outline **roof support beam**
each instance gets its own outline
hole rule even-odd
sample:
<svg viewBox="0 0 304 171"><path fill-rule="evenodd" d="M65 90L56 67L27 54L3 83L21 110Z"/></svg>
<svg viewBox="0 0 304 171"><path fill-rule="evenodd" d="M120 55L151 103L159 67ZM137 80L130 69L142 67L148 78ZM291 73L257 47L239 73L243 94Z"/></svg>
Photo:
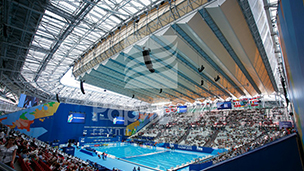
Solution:
<svg viewBox="0 0 304 171"><path fill-rule="evenodd" d="M233 49L228 42L225 37L211 17L207 11L203 8L202 10L199 10L199 12L204 19L207 24L219 40L235 62L246 77L247 79L253 87L258 94L262 94L260 90L249 73L246 68L238 57Z"/></svg>
<svg viewBox="0 0 304 171"><path fill-rule="evenodd" d="M79 10L80 12L75 16L75 20L71 23L73 25L69 25L58 37L59 40L55 43L50 52L43 61L41 66L39 68L37 72L37 74L34 79L34 81L37 81L39 77L39 76L43 70L44 70L48 63L53 57L53 55L58 49L62 43L66 38L72 31L76 26L77 25L81 22L88 13L93 7L95 6L90 4L92 3L87 3Z"/></svg>
<svg viewBox="0 0 304 171"><path fill-rule="evenodd" d="M269 62L264 46L260 35L255 21L251 10L249 5L248 0L238 0L238 2L242 10L247 23L250 30L252 34L257 47L262 58L262 60L264 64L269 77L273 87L276 92L278 92L278 88Z"/></svg>
<svg viewBox="0 0 304 171"><path fill-rule="evenodd" d="M236 89L241 95L245 95L245 94L233 81L211 58L200 48L201 47L194 42L191 37L187 35L187 33L183 31L181 27L177 24L173 24L171 27L181 36L181 38L185 40L189 45L190 46L199 54L207 60L212 67L222 75L232 86L236 88ZM213 84L216 86L221 90L223 88L221 88L215 83ZM208 78L210 79L209 76ZM212 80L211 83L213 82Z"/></svg>

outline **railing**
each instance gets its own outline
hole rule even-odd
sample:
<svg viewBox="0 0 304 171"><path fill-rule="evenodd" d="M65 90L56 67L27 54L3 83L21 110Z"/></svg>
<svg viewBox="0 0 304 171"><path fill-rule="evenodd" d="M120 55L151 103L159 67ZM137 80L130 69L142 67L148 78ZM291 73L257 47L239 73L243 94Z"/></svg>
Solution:
<svg viewBox="0 0 304 171"><path fill-rule="evenodd" d="M18 111L23 109L24 108L20 108L14 105L8 104L0 104L0 111L4 111L5 113L9 113Z"/></svg>
<svg viewBox="0 0 304 171"><path fill-rule="evenodd" d="M3 171L16 171L16 170L12 168L1 162L0 163L0 170Z"/></svg>

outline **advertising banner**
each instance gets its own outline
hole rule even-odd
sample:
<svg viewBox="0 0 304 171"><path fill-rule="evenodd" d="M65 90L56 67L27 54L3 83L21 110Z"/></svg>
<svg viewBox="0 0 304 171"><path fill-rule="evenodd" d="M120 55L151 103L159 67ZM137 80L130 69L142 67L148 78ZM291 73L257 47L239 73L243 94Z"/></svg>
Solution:
<svg viewBox="0 0 304 171"><path fill-rule="evenodd" d="M74 157L75 147L63 147L63 152L68 153L66 154L73 155Z"/></svg>
<svg viewBox="0 0 304 171"><path fill-rule="evenodd" d="M227 109L232 109L232 107L231 102L218 102L217 104L217 108L218 110Z"/></svg>
<svg viewBox="0 0 304 171"><path fill-rule="evenodd" d="M161 144L156 144L156 146L161 147L173 149L185 150L189 151L202 152L207 153L211 153L215 150L213 148L207 147L190 146L186 145L182 145L170 143L159 143Z"/></svg>
<svg viewBox="0 0 304 171"><path fill-rule="evenodd" d="M289 121L281 121L279 122L279 126L280 130L282 128L291 128L292 127L292 123Z"/></svg>

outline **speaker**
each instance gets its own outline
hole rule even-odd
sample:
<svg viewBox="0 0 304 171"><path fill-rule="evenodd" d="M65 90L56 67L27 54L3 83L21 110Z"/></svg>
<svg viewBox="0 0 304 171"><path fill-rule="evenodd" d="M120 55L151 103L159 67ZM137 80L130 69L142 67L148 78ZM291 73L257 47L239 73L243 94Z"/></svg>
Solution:
<svg viewBox="0 0 304 171"><path fill-rule="evenodd" d="M3 25L3 34L4 38L7 38L8 36L8 30L6 25L4 23Z"/></svg>
<svg viewBox="0 0 304 171"><path fill-rule="evenodd" d="M147 50L143 50L142 52L145 64L148 69L151 73L154 73L155 71L153 67L153 65L151 61L150 55L149 54L151 50L149 49Z"/></svg>
<svg viewBox="0 0 304 171"><path fill-rule="evenodd" d="M81 79L80 84L80 88L82 93L85 94L85 92L83 86L83 81Z"/></svg>
<svg viewBox="0 0 304 171"><path fill-rule="evenodd" d="M59 96L60 95L56 94L56 98L58 103L60 103Z"/></svg>
<svg viewBox="0 0 304 171"><path fill-rule="evenodd" d="M218 74L216 78L214 78L214 81L217 82L220 78Z"/></svg>
<svg viewBox="0 0 304 171"><path fill-rule="evenodd" d="M2 67L5 68L6 68L6 61L4 60L2 60Z"/></svg>
<svg viewBox="0 0 304 171"><path fill-rule="evenodd" d="M198 71L201 72L206 68L202 65L201 64L201 68L198 68Z"/></svg>

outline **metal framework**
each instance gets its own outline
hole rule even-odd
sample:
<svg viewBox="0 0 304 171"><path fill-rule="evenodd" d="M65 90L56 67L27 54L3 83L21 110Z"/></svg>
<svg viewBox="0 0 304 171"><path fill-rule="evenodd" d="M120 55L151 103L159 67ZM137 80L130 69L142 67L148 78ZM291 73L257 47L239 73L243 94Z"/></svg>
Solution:
<svg viewBox="0 0 304 171"><path fill-rule="evenodd" d="M61 80L72 67L74 76L79 76L101 62L119 52L126 47L146 36L180 18L208 2L207 0L192 0L169 1L151 0L148 1L138 0L44 0L40 1L30 0L23 1L11 0L0 0L1 16L0 25L1 54L0 63L1 95L12 99L17 103L20 93L26 93L39 98L44 101L56 101L56 94L58 94L61 102L97 106L131 109L149 106L149 103L112 92L101 89L89 90L87 89L86 94L82 94L79 87L72 87L62 84ZM270 12L266 14L275 21L273 10L277 2L274 2L265 0L265 3ZM274 31L274 40L278 41ZM241 90L237 90L240 94L244 93ZM223 88L222 93L227 93ZM128 38L131 34L133 38ZM280 47L276 47L277 52ZM85 85L86 88L90 86Z"/></svg>
<svg viewBox="0 0 304 171"><path fill-rule="evenodd" d="M121 0L97 0L91 1L87 0L81 1L61 0L39 1L29 0L22 2L11 0L2 0L1 3L1 33L1 79L3 87L8 91L8 86L15 95L14 100L18 101L18 95L23 92L40 98L47 101L56 100L55 95L59 94L62 102L102 106L107 104L112 107L125 108L132 108L135 106L144 106L148 104L135 99L131 99L109 91L100 93L96 91L91 91L87 90L88 94L80 95L79 87L70 87L62 84L60 80L84 51L86 51L96 44L101 38L111 34L118 27L139 16L161 2L157 0L144 1L132 0L125 1ZM108 104L110 98L115 100Z"/></svg>

